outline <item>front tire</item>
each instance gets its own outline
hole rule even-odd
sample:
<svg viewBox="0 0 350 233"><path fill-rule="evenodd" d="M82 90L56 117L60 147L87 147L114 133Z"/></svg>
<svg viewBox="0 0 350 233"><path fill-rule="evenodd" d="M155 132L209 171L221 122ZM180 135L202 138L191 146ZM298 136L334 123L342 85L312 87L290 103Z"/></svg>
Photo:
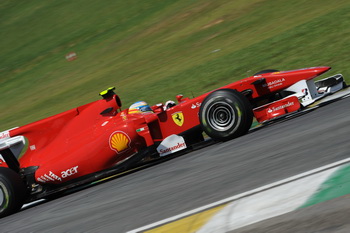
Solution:
<svg viewBox="0 0 350 233"><path fill-rule="evenodd" d="M224 141L232 139L240 136L246 134L251 126L253 118L253 113L248 99L242 93L229 89L220 89L209 94L205 99L201 105L199 116L202 127L206 134L212 138L217 140Z"/></svg>
<svg viewBox="0 0 350 233"><path fill-rule="evenodd" d="M24 202L26 195L26 189L25 185L18 174L12 170L4 167L0 167L0 218L1 218L14 213L20 210Z"/></svg>

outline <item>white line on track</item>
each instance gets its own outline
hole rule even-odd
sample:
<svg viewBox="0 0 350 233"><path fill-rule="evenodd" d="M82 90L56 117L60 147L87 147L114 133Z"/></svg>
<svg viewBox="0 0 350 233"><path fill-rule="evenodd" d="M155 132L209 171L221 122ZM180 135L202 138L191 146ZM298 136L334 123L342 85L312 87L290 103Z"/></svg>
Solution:
<svg viewBox="0 0 350 233"><path fill-rule="evenodd" d="M189 211L169 218L138 228L127 232L128 233L134 233L141 232L169 223L206 210L217 206L225 204L229 202L261 192L287 183L318 173L350 162L350 158L342 160L311 170L291 177L286 179L269 184L250 191L245 192L225 199L203 206Z"/></svg>

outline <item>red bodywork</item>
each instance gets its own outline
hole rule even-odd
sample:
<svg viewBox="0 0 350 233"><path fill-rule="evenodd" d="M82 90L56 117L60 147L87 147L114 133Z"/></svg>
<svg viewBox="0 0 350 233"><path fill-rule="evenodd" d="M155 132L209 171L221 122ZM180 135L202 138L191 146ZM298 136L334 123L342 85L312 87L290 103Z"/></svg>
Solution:
<svg viewBox="0 0 350 233"><path fill-rule="evenodd" d="M25 136L28 141L28 147L26 152L19 160L20 168L35 166L39 167L35 173L35 180L41 184L59 184L86 175L112 167L138 152L156 143L173 134L181 134L195 127L200 125L198 115L201 103L209 92L193 99L179 97L177 105L164 111L162 106L153 106L154 113L128 114L128 109L121 110L118 102L119 98L116 94L109 98L96 101L59 114L18 128L9 131L11 137L18 136ZM254 107L253 112L258 121L264 121L286 113L298 110L300 106L297 97L292 97L283 103L277 103L264 106L258 102L264 97L284 89L301 80L310 80L329 70L331 67L317 67L290 71L269 73L246 78L218 89L234 89L243 93L248 92L247 97ZM106 113L101 114L104 110Z"/></svg>

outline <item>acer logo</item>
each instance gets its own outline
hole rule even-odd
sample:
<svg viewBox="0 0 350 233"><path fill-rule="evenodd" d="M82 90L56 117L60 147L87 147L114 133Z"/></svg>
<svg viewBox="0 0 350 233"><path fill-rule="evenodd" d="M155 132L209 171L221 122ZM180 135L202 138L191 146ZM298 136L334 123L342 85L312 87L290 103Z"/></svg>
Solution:
<svg viewBox="0 0 350 233"><path fill-rule="evenodd" d="M63 178L67 178L65 177L71 176L78 173L78 166L74 166L76 167L73 167L64 171L61 172L61 177Z"/></svg>

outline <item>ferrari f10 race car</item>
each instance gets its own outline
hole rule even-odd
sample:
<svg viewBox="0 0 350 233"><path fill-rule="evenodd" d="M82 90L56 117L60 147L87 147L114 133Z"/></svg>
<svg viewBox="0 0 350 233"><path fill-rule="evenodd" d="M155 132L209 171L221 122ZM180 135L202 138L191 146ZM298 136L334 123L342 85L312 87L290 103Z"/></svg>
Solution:
<svg viewBox="0 0 350 233"><path fill-rule="evenodd" d="M341 73L315 82L315 78L331 69L330 67L315 67L289 71L265 70L247 78L232 83L194 98L185 98L181 95L176 96L177 102L149 106L144 102L139 102L126 109L122 109L122 102L112 87L100 93L102 99L26 125L0 132L0 218L20 210L23 204L42 198L48 198L56 193L78 185L91 182L140 164L151 158L162 158L190 147L194 144L204 140L203 132L215 141L226 141L247 134L255 117L256 121L262 123L296 112L322 98L344 89L346 85Z"/></svg>

